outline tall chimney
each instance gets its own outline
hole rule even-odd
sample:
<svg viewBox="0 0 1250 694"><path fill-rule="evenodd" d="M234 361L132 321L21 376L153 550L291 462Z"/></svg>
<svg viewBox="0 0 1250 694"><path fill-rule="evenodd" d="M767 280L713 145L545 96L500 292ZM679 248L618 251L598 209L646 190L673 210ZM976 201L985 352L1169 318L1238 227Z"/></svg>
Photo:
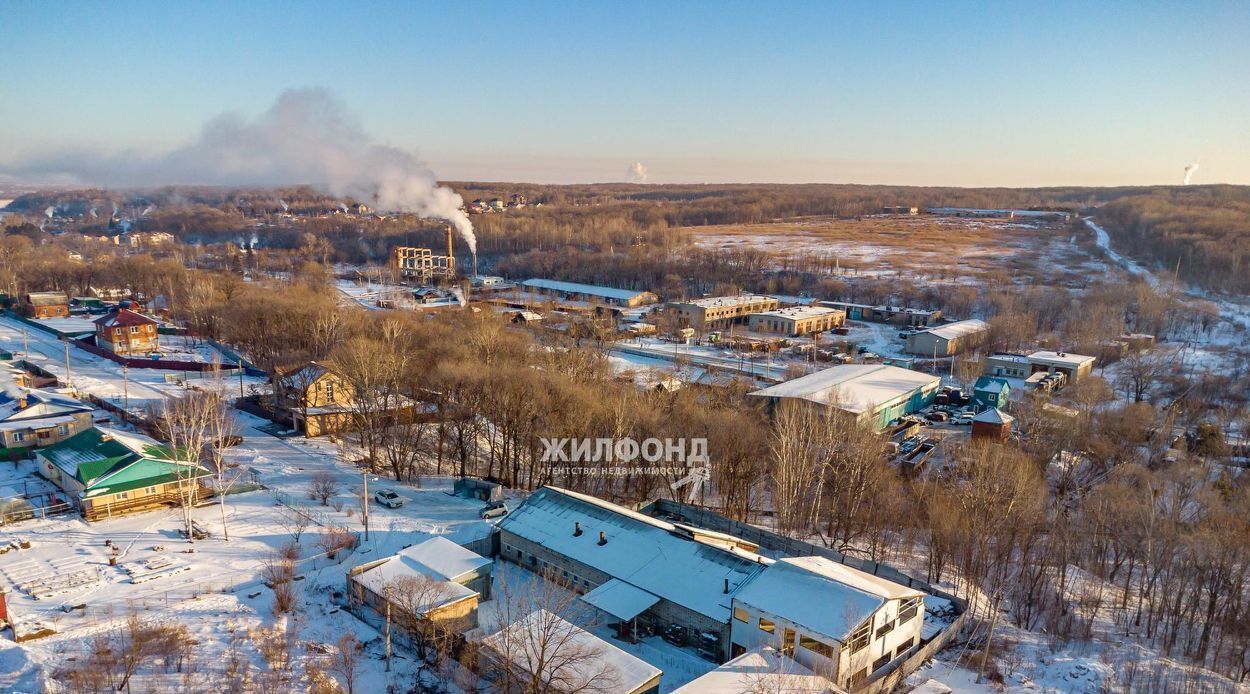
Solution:
<svg viewBox="0 0 1250 694"><path fill-rule="evenodd" d="M599 536L599 540L597 544L600 546L606 545L607 542L604 531L600 531Z"/></svg>
<svg viewBox="0 0 1250 694"><path fill-rule="evenodd" d="M573 535L576 537L582 535L582 530L579 522L575 522L575 527Z"/></svg>
<svg viewBox="0 0 1250 694"><path fill-rule="evenodd" d="M454 269L454 256L453 252L452 225L448 224L446 225L447 245L447 255L449 260L448 265L449 270Z"/></svg>

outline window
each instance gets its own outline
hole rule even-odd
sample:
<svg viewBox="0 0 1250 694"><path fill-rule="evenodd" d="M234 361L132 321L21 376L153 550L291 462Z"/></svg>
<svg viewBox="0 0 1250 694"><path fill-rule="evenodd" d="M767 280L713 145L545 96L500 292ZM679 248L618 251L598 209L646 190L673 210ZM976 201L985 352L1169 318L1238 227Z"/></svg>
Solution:
<svg viewBox="0 0 1250 694"><path fill-rule="evenodd" d="M900 657L914 646L916 640L914 636L912 638L900 644L895 651L895 657Z"/></svg>
<svg viewBox="0 0 1250 694"><path fill-rule="evenodd" d="M13 433L13 440L17 442L23 441L25 434L19 431Z"/></svg>
<svg viewBox="0 0 1250 694"><path fill-rule="evenodd" d="M850 648L850 652L853 654L865 648L869 643L871 631L871 619L853 631L849 640Z"/></svg>
<svg viewBox="0 0 1250 694"><path fill-rule="evenodd" d="M124 500L129 498L128 492L121 492L117 494L117 498L120 500Z"/></svg>
<svg viewBox="0 0 1250 694"><path fill-rule="evenodd" d="M867 668L865 668L851 675L847 683L847 685L852 687L864 682L867 678L869 672Z"/></svg>
<svg viewBox="0 0 1250 694"><path fill-rule="evenodd" d="M879 627L876 632L876 637L878 640L895 629L895 620L888 620Z"/></svg>
<svg viewBox="0 0 1250 694"><path fill-rule="evenodd" d="M831 659L834 657L834 649L829 645L807 635L800 635L799 645L808 650Z"/></svg>
<svg viewBox="0 0 1250 694"><path fill-rule="evenodd" d="M130 333L135 334L139 332L139 327L137 326L130 326Z"/></svg>
<svg viewBox="0 0 1250 694"><path fill-rule="evenodd" d="M760 617L758 624L760 630L771 634L775 632L775 624L771 621L767 619Z"/></svg>
<svg viewBox="0 0 1250 694"><path fill-rule="evenodd" d="M60 435L64 436L68 434L69 429L68 425L63 424L58 427Z"/></svg>
<svg viewBox="0 0 1250 694"><path fill-rule="evenodd" d="M891 653L887 653L873 662L871 670L875 671L886 665L890 662L891 658Z"/></svg>
<svg viewBox="0 0 1250 694"><path fill-rule="evenodd" d="M918 614L921 598L912 598L901 602L897 623L902 624L908 622Z"/></svg>
<svg viewBox="0 0 1250 694"><path fill-rule="evenodd" d="M121 328L115 328L113 331L114 335L121 335L122 333L123 332Z"/></svg>
<svg viewBox="0 0 1250 694"><path fill-rule="evenodd" d="M325 390L327 399L333 401L334 397L334 383L331 381L327 381L325 384Z"/></svg>
<svg viewBox="0 0 1250 694"><path fill-rule="evenodd" d="M749 623L749 616L746 610L742 608L735 607L733 611L734 617L737 620L744 623Z"/></svg>

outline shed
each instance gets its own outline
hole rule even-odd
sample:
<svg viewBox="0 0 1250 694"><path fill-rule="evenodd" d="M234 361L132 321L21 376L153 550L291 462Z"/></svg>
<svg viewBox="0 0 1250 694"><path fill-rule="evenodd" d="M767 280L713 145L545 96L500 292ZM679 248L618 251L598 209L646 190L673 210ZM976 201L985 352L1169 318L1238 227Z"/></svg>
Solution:
<svg viewBox="0 0 1250 694"><path fill-rule="evenodd" d="M1011 432L1011 426L1014 418L997 408L992 408L984 411L975 416L972 421L972 438L977 439L983 438L1004 441L1008 438Z"/></svg>

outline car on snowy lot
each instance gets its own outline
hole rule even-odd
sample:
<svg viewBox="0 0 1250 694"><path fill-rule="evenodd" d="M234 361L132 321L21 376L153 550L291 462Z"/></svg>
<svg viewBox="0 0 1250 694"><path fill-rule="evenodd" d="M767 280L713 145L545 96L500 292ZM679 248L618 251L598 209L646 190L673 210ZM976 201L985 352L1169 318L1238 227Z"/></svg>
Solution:
<svg viewBox="0 0 1250 694"><path fill-rule="evenodd" d="M393 509L398 508L404 505L404 499L393 491L388 489L384 489L376 492L374 498L378 503Z"/></svg>
<svg viewBox="0 0 1250 694"><path fill-rule="evenodd" d="M975 415L970 412L960 412L954 416L951 423L958 425L968 425L970 426Z"/></svg>
<svg viewBox="0 0 1250 694"><path fill-rule="evenodd" d="M947 412L939 410L935 410L926 414L926 419L927 419L933 422L947 422L950 418Z"/></svg>
<svg viewBox="0 0 1250 694"><path fill-rule="evenodd" d="M485 506L478 514L483 519L488 519L498 517L506 516L509 512L507 505L503 502L495 502Z"/></svg>

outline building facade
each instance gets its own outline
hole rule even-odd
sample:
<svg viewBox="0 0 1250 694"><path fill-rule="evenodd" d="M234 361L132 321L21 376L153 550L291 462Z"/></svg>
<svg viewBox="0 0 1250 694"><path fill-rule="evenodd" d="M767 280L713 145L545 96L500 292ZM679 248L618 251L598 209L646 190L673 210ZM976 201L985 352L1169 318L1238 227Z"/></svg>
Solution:
<svg viewBox="0 0 1250 694"><path fill-rule="evenodd" d="M145 355L159 350L158 322L153 319L125 308L119 308L114 311L98 318L93 321L96 327L96 345L119 355Z"/></svg>
<svg viewBox="0 0 1250 694"><path fill-rule="evenodd" d="M778 310L781 302L776 298L759 295L742 295L738 296L711 297L678 302L669 302L665 310L683 327L688 327L702 331L727 329L732 325L746 322L751 314Z"/></svg>
<svg viewBox="0 0 1250 694"><path fill-rule="evenodd" d="M69 297L64 292L34 292L27 295L27 303L30 308L30 315L36 319L56 318L69 317Z"/></svg>
<svg viewBox="0 0 1250 694"><path fill-rule="evenodd" d="M944 357L952 356L972 350L986 343L989 336L989 325L985 321L971 319L934 327L909 335L907 341L906 351L911 354Z"/></svg>
<svg viewBox="0 0 1250 694"><path fill-rule="evenodd" d="M831 330L843 326L846 315L842 310L824 307L792 307L751 314L749 318L749 328L755 332L779 334L791 337L806 336Z"/></svg>

